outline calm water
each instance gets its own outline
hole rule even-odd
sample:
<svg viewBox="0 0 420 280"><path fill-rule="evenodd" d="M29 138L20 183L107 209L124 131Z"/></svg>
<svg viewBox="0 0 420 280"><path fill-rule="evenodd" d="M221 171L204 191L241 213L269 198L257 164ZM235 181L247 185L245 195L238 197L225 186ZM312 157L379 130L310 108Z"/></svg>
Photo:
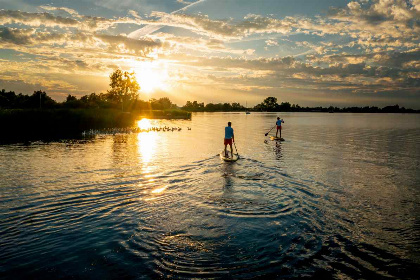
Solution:
<svg viewBox="0 0 420 280"><path fill-rule="evenodd" d="M280 115L285 121L282 136L287 140L278 144L263 136L275 122L275 114L194 113L192 121L151 121L156 126L178 126L184 129L179 132L155 132L132 134L100 135L91 140L43 144L0 146L0 248L0 278L81 278L100 279L123 278L245 278L266 277L289 278L316 277L344 279L417 278L420 264L420 207L420 115L386 114L353 114L285 113ZM233 121L238 151L242 158L236 163L222 163L217 154L222 148L224 128L227 121Z"/></svg>

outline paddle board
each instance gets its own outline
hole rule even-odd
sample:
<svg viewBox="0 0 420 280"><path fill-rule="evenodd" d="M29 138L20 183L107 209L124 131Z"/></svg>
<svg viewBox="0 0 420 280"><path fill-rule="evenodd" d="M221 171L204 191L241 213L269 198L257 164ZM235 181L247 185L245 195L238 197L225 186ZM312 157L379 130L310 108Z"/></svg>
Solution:
<svg viewBox="0 0 420 280"><path fill-rule="evenodd" d="M278 141L285 141L284 138L276 137L272 136L269 138L273 141L275 140Z"/></svg>
<svg viewBox="0 0 420 280"><path fill-rule="evenodd" d="M228 152L228 157L226 157L224 151L221 151L220 154L220 158L225 161L228 162L234 162L238 160L239 159L239 155L234 153L233 155L233 159L231 156L230 158L230 152Z"/></svg>

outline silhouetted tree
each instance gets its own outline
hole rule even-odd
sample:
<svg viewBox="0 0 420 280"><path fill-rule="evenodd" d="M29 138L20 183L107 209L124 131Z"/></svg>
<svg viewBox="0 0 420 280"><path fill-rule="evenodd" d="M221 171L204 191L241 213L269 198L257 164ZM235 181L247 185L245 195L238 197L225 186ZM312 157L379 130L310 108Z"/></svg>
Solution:
<svg viewBox="0 0 420 280"><path fill-rule="evenodd" d="M274 111L278 110L279 104L278 106L277 99L278 98L272 97L267 97L263 102L259 104L254 107L256 110L267 111Z"/></svg>
<svg viewBox="0 0 420 280"><path fill-rule="evenodd" d="M129 73L128 71L122 72L119 68L110 75L110 84L111 89L108 91L110 99L116 100L121 102L122 109L124 112L124 103L131 101L136 100L140 86L136 80L134 72Z"/></svg>
<svg viewBox="0 0 420 280"><path fill-rule="evenodd" d="M391 113L395 112L399 112L399 105L397 104L393 106L387 106L382 109L383 112L387 112Z"/></svg>
<svg viewBox="0 0 420 280"><path fill-rule="evenodd" d="M278 109L281 111L290 111L291 107L291 104L288 102L283 102L279 105Z"/></svg>
<svg viewBox="0 0 420 280"><path fill-rule="evenodd" d="M26 100L25 108L54 108L57 104L57 102L47 95L45 91L39 91L41 90L37 91L33 91L35 92Z"/></svg>
<svg viewBox="0 0 420 280"><path fill-rule="evenodd" d="M78 98L69 94L66 99L66 102L70 102L78 100L76 99Z"/></svg>
<svg viewBox="0 0 420 280"><path fill-rule="evenodd" d="M199 103L196 101L190 102L192 101L187 101L185 106L183 108L184 110L191 111L204 111L204 103Z"/></svg>
<svg viewBox="0 0 420 280"><path fill-rule="evenodd" d="M158 103L159 103L161 108L159 109L168 109L172 107L172 103L169 98L165 97L158 99L157 102Z"/></svg>

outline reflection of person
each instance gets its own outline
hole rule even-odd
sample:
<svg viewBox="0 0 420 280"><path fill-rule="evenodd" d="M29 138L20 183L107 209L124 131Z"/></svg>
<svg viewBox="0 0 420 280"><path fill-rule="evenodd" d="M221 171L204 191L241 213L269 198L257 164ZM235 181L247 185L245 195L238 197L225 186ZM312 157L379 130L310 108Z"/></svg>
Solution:
<svg viewBox="0 0 420 280"><path fill-rule="evenodd" d="M279 118L281 117L277 117L276 126L277 126L276 135L276 139L277 137L278 132L280 132L280 139L281 137L281 128L282 130L281 124L285 122L281 119Z"/></svg>
<svg viewBox="0 0 420 280"><path fill-rule="evenodd" d="M231 156L233 159L233 153L232 142L234 142L234 132L232 127L231 126L231 122L228 122L228 126L226 127L225 128L224 148L225 156L227 157L228 155L226 150L228 143L230 146L231 152Z"/></svg>
<svg viewBox="0 0 420 280"><path fill-rule="evenodd" d="M276 140L276 145L274 149L276 155L276 159L279 160L280 160L282 156L281 151L281 144L277 141Z"/></svg>

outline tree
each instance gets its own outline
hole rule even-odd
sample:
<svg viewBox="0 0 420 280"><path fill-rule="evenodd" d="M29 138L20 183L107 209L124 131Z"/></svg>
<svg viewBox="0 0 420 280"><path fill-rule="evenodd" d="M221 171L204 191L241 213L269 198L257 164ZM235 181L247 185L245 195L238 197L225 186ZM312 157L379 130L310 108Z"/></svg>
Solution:
<svg viewBox="0 0 420 280"><path fill-rule="evenodd" d="M199 103L196 101L190 102L192 101L187 101L185 106L182 108L189 111L204 111L204 103Z"/></svg>
<svg viewBox="0 0 420 280"><path fill-rule="evenodd" d="M279 104L278 106L277 99L278 98L272 97L267 97L264 101L256 106L255 107L256 110L267 111L274 111L278 110Z"/></svg>
<svg viewBox="0 0 420 280"><path fill-rule="evenodd" d="M77 99L78 98L69 94L67 97L65 102L63 102L63 106L67 108L80 108L82 104L82 102L81 101Z"/></svg>
<svg viewBox="0 0 420 280"><path fill-rule="evenodd" d="M111 99L121 102L122 110L124 112L124 104L128 101L132 101L137 99L138 91L140 90L140 86L136 80L134 71L130 73L126 71L122 72L119 68L110 75L110 84L111 90L107 91Z"/></svg>
<svg viewBox="0 0 420 280"><path fill-rule="evenodd" d="M16 96L15 92L12 91L6 92L5 89L1 89L3 90L0 93L0 108L13 108L15 105L17 97Z"/></svg>
<svg viewBox="0 0 420 280"><path fill-rule="evenodd" d="M243 110L246 108L244 107L239 103L233 103L231 104L232 110L238 111Z"/></svg>
<svg viewBox="0 0 420 280"><path fill-rule="evenodd" d="M69 94L66 99L66 102L70 102L75 101L78 99L76 97Z"/></svg>
<svg viewBox="0 0 420 280"><path fill-rule="evenodd" d="M56 106L57 102L47 95L45 91L38 90L40 91L34 91L34 93L26 100L25 101L25 107L30 108L52 108Z"/></svg>
<svg viewBox="0 0 420 280"><path fill-rule="evenodd" d="M162 98L161 98L158 100L161 105L163 109L168 109L172 107L172 103L168 97L164 97Z"/></svg>
<svg viewBox="0 0 420 280"><path fill-rule="evenodd" d="M263 105L268 111L275 110L276 110L278 106L277 99L278 98L272 97L268 97L263 101Z"/></svg>
<svg viewBox="0 0 420 280"><path fill-rule="evenodd" d="M289 102L283 102L279 105L279 109L282 111L290 111L291 105Z"/></svg>

